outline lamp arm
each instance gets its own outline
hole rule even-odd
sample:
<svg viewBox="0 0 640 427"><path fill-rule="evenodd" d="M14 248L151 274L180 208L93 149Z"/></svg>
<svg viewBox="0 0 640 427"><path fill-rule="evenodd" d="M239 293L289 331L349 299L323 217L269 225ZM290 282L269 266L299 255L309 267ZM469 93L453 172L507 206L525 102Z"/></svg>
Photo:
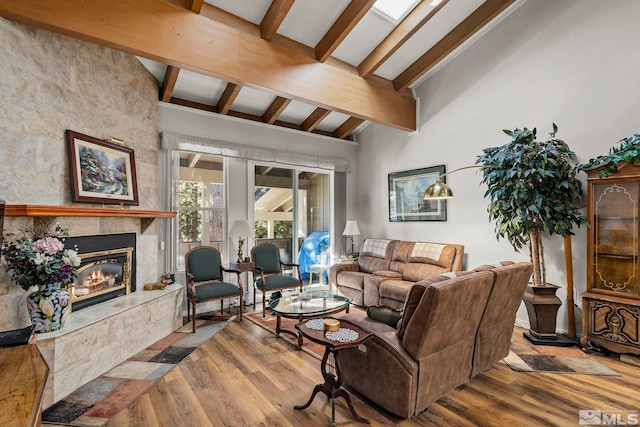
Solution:
<svg viewBox="0 0 640 427"><path fill-rule="evenodd" d="M453 173L461 170L473 168L485 168L494 169L498 168L498 166L492 165L471 165L452 170L438 176L437 180L440 181L442 177Z"/></svg>

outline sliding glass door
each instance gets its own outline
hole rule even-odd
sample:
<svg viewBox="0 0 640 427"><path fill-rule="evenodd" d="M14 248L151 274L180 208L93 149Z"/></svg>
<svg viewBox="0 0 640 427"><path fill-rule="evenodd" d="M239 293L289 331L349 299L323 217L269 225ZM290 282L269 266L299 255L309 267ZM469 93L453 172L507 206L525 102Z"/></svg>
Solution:
<svg viewBox="0 0 640 427"><path fill-rule="evenodd" d="M329 234L331 223L331 175L320 171L293 169L267 165L254 165L254 218L256 243L269 242L279 247L281 260L286 263L299 263L304 280L309 277L309 267L314 264L323 263L328 265L330 254Z"/></svg>

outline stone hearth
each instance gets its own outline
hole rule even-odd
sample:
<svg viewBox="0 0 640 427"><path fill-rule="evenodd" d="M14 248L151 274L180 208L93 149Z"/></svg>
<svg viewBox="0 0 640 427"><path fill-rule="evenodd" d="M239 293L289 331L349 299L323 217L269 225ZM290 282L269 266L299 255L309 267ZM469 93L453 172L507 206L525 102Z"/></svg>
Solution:
<svg viewBox="0 0 640 427"><path fill-rule="evenodd" d="M50 368L50 374L46 385L43 408L47 408L81 386L111 369L135 354L182 326L183 288L180 284L168 285L164 290L146 291L139 291L86 308L78 312L72 312L64 327L58 331L37 335L37 345Z"/></svg>

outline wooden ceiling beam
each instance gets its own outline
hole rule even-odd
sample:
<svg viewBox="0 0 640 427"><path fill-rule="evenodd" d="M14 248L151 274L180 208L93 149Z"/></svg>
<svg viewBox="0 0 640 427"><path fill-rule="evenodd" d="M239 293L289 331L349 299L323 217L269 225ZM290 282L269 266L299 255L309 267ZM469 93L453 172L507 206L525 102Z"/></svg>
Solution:
<svg viewBox="0 0 640 427"><path fill-rule="evenodd" d="M332 55L335 50L372 7L376 0L352 0L349 4L316 46L315 49L315 56L318 61L324 62Z"/></svg>
<svg viewBox="0 0 640 427"><path fill-rule="evenodd" d="M217 113L217 110L215 106L213 106L193 101L186 100L181 98L172 97L169 102L173 104L187 107L200 110Z"/></svg>
<svg viewBox="0 0 640 427"><path fill-rule="evenodd" d="M408 88L413 83L458 47L465 41L472 36L513 3L516 0L487 0L470 15L466 18L424 54L393 80L394 86L398 91Z"/></svg>
<svg viewBox="0 0 640 427"><path fill-rule="evenodd" d="M351 117L348 119L333 132L333 136L337 138L342 139L346 137L350 134L359 126L365 121L356 117Z"/></svg>
<svg viewBox="0 0 640 427"><path fill-rule="evenodd" d="M217 112L221 114L226 114L229 112L232 105L239 93L242 88L243 87L233 83L228 83L225 89L216 106Z"/></svg>
<svg viewBox="0 0 640 427"><path fill-rule="evenodd" d="M178 98L172 98L170 103L209 112L217 113L215 106L205 104ZM257 115L231 110L227 114L228 116L240 118L246 120L258 122L263 122L261 117ZM272 125L300 131L302 126L293 123L276 120ZM331 137L336 137L333 132L331 132L315 129L310 133ZM344 138L338 138L343 140Z"/></svg>
<svg viewBox="0 0 640 427"><path fill-rule="evenodd" d="M332 111L326 109L320 108L316 108L303 122L301 125L301 129L306 132L310 132L314 130Z"/></svg>
<svg viewBox="0 0 640 427"><path fill-rule="evenodd" d="M421 1L392 31L358 66L358 72L361 77L369 77L395 52L447 4L449 0L442 0L441 3L434 7L429 1Z"/></svg>
<svg viewBox="0 0 640 427"><path fill-rule="evenodd" d="M312 104L330 110L408 131L416 130L416 101L409 96L326 63L320 63L299 53L281 47L162 0L79 1L75 0L0 0L0 16L16 21L87 41L230 82L263 90L276 95Z"/></svg>
<svg viewBox="0 0 640 427"><path fill-rule="evenodd" d="M260 31L261 37L265 40L271 40L288 13L295 0L273 0L260 25Z"/></svg>
<svg viewBox="0 0 640 427"><path fill-rule="evenodd" d="M180 70L180 68L168 65L165 71L165 73L161 87L160 94L160 100L164 102L168 102L171 100L173 92ZM187 0L188 5L185 7L195 13L200 13L204 0ZM175 3L177 4L182 7L181 3Z"/></svg>
<svg viewBox="0 0 640 427"><path fill-rule="evenodd" d="M262 118L265 123L269 124L273 124L286 108L292 100L285 98L281 97L277 97L271 104L263 115Z"/></svg>
<svg viewBox="0 0 640 427"><path fill-rule="evenodd" d="M169 102L172 96L173 92L180 70L181 69L171 66L167 66L161 87L160 92L160 100L164 102Z"/></svg>

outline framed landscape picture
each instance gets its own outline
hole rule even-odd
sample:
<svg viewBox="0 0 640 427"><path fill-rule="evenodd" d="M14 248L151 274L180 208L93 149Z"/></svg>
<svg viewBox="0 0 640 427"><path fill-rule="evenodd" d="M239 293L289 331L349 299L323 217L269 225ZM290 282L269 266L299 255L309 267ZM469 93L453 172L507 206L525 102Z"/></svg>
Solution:
<svg viewBox="0 0 640 427"><path fill-rule="evenodd" d="M134 157L134 150L122 145L98 139L69 130L66 133L72 195L73 202L101 203L139 205Z"/></svg>
<svg viewBox="0 0 640 427"><path fill-rule="evenodd" d="M410 221L446 221L446 200L423 200L424 191L435 182L438 177L445 173L446 169L444 165L437 166L392 173L388 174L389 202L389 219L391 222Z"/></svg>

